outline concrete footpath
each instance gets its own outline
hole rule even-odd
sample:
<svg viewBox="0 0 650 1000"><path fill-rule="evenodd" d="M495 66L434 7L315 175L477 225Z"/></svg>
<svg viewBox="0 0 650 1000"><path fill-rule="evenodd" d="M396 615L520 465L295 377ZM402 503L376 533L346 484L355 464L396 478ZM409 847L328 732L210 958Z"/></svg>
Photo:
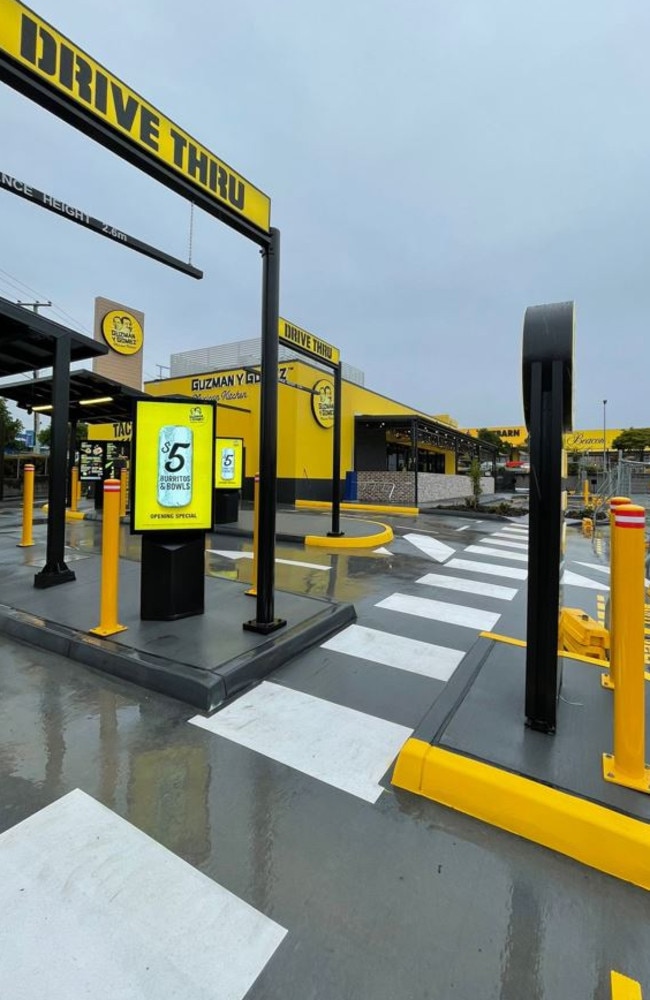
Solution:
<svg viewBox="0 0 650 1000"><path fill-rule="evenodd" d="M183 701L203 711L209 711L298 654L328 638L357 618L352 604L276 591L274 615L288 624L267 636L244 630L242 625L256 616L256 601L241 584L213 577L205 577L205 614L174 621L140 621L140 563L120 559L119 586L120 623L128 629L107 639L89 633L99 622L101 558L94 554L71 549L66 552L66 562L76 575L76 581L43 591L33 588L33 576L45 563L46 524L38 523L34 529L34 547L19 548L22 512L18 508L4 514L0 526L0 632ZM383 524L359 518L341 517L342 538L327 538L332 519L330 513L278 511L277 539L303 542L312 536L319 545L333 549L378 546L393 538L391 529ZM238 524L219 526L219 534L252 535L252 511L243 511Z"/></svg>

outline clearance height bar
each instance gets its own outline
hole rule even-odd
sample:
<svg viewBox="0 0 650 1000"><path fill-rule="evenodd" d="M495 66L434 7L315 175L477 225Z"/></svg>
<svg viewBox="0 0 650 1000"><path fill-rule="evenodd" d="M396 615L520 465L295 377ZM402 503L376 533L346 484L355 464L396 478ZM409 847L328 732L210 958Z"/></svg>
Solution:
<svg viewBox="0 0 650 1000"><path fill-rule="evenodd" d="M331 345L305 330L280 317L279 322L279 340L290 347L334 367L340 363L340 351Z"/></svg>
<svg viewBox="0 0 650 1000"><path fill-rule="evenodd" d="M0 0L0 78L159 180L164 173L168 185L226 223L262 245L269 243L270 225L270 199L243 177L30 9L18 0Z"/></svg>
<svg viewBox="0 0 650 1000"><path fill-rule="evenodd" d="M59 200L5 173L0 173L0 188L10 192L45 209L93 231L126 247L195 278L200 279L204 276L202 271L122 231L87 214L80 209Z"/></svg>

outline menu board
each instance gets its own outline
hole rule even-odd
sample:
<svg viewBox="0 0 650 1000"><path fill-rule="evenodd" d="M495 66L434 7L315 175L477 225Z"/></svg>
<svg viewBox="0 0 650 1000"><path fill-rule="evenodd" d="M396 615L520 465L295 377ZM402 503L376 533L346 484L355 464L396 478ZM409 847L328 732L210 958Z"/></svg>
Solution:
<svg viewBox="0 0 650 1000"><path fill-rule="evenodd" d="M104 468L104 479L119 479L122 469L128 468L130 453L130 442L110 441L105 444L106 450Z"/></svg>
<svg viewBox="0 0 650 1000"><path fill-rule="evenodd" d="M80 457L80 479L82 482L95 481L102 481L104 477L104 469L106 454L106 443L95 441L82 441L79 443Z"/></svg>

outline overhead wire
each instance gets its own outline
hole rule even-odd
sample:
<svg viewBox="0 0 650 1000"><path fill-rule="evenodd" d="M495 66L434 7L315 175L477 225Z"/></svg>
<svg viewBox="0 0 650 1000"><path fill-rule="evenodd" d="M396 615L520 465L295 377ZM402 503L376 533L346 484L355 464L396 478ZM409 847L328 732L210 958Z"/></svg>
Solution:
<svg viewBox="0 0 650 1000"><path fill-rule="evenodd" d="M37 300L45 300L45 296L1 267L0 268L0 275L4 275L4 278L0 277L0 282L10 288L13 294L17 292L20 297L24 297L27 292L30 295L35 296ZM72 316L50 299L52 303L51 308L53 312L65 320L66 324L72 324L86 334L92 336L86 325L82 323Z"/></svg>

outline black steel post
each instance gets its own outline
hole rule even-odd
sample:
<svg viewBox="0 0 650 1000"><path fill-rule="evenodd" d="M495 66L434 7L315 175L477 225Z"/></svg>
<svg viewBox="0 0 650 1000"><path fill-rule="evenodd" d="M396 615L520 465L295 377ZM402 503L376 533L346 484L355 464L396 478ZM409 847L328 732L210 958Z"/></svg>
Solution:
<svg viewBox="0 0 650 1000"><path fill-rule="evenodd" d="M271 227L269 244L262 249L263 267L261 369L260 377L259 502L256 619L243 623L243 629L266 634L286 625L286 621L274 618L274 588L277 463L279 305L280 271L280 231Z"/></svg>
<svg viewBox="0 0 650 1000"><path fill-rule="evenodd" d="M71 351L70 335L56 338L52 382L52 419L50 448L46 566L34 577L34 587L42 589L76 579L75 575L67 566L64 560L65 536L65 518L67 459L67 437L69 402L69 375Z"/></svg>
<svg viewBox="0 0 650 1000"><path fill-rule="evenodd" d="M71 476L72 470L75 464L76 444L76 440L78 420L75 416L70 422L69 426L68 445L68 462L67 473L66 496L66 507L70 507L72 498L71 483Z"/></svg>
<svg viewBox="0 0 650 1000"><path fill-rule="evenodd" d="M411 421L411 449L414 478L414 505L418 506L418 424L416 420Z"/></svg>
<svg viewBox="0 0 650 1000"><path fill-rule="evenodd" d="M334 411L333 434L332 483L332 524L331 531L327 533L329 537L340 537L345 533L340 530L340 511L341 493L340 484L342 408L342 389L341 362L339 362L334 370Z"/></svg>

